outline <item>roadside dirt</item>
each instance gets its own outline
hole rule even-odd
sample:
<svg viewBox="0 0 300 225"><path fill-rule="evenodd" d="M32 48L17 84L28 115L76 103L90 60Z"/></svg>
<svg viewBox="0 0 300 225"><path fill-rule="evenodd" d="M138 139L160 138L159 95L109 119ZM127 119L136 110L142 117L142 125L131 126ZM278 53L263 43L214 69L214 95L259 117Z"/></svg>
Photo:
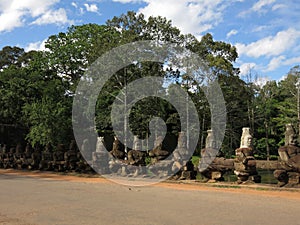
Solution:
<svg viewBox="0 0 300 225"><path fill-rule="evenodd" d="M279 188L275 186L259 184L247 185L239 185L232 183L203 183L192 181L168 181L159 183L153 185L156 186L173 189L182 190L200 191L202 190L216 192L225 192L238 193L252 195L259 195L278 198L299 199L300 201L300 188ZM96 175L80 175L70 174L66 175L50 172L30 171L10 170L12 169L6 170L0 169L0 174L23 176L45 179L60 180L74 182L97 183L109 183L113 184L113 182L107 179L100 177Z"/></svg>

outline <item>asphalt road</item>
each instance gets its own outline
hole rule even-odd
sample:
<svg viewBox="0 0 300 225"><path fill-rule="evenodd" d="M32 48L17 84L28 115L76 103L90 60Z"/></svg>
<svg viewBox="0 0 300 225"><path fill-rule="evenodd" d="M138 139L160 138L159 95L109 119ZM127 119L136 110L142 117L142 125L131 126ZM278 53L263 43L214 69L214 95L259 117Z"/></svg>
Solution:
<svg viewBox="0 0 300 225"><path fill-rule="evenodd" d="M248 194L247 190L237 192L210 188L201 190L185 190L160 186L134 187L124 186L107 182L73 182L62 180L56 180L48 178L28 177L16 175L0 174L0 224L80 224L118 224L134 224L141 225L152 224L174 225L178 224L217 225L226 224L230 225L277 224L300 224L300 198L288 198L265 195Z"/></svg>

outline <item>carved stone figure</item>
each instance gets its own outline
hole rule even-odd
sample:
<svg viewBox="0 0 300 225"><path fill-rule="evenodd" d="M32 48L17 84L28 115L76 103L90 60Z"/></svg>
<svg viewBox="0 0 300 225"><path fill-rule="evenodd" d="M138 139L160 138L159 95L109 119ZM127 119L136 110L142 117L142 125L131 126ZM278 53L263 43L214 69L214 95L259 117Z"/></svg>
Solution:
<svg viewBox="0 0 300 225"><path fill-rule="evenodd" d="M84 139L82 144L81 147L81 151L78 151L77 156L78 160L77 165L77 170L80 172L90 172L92 171L90 165L92 162L92 149L88 139Z"/></svg>
<svg viewBox="0 0 300 225"><path fill-rule="evenodd" d="M251 134L250 133L250 128L246 127L247 128L243 128L242 131L241 141L240 148L252 148L252 141L253 139Z"/></svg>
<svg viewBox="0 0 300 225"><path fill-rule="evenodd" d="M207 148L215 149L215 138L212 130L207 130L207 135L205 144L205 148L209 149Z"/></svg>
<svg viewBox="0 0 300 225"><path fill-rule="evenodd" d="M121 160L125 159L126 155L124 147L120 141L119 141L117 137L114 137L113 147L111 151L110 150L111 155L117 159L121 159Z"/></svg>
<svg viewBox="0 0 300 225"><path fill-rule="evenodd" d="M223 181L224 179L223 175L228 171L233 169L234 167L234 160L232 159L226 159L223 157L217 157L219 156L219 152L216 148L216 144L215 137L212 129L207 131L207 136L205 146L205 148L201 150L201 159L199 163L199 167L198 168L201 174L210 182Z"/></svg>
<svg viewBox="0 0 300 225"><path fill-rule="evenodd" d="M292 145L296 145L297 143L297 138L295 130L293 126L291 125L293 124L286 124L285 137L285 146Z"/></svg>
<svg viewBox="0 0 300 225"><path fill-rule="evenodd" d="M53 154L52 153L52 147L50 143L48 143L45 148L46 149L42 152L41 156L41 160L39 165L39 169L42 170L46 170L48 171L52 169Z"/></svg>
<svg viewBox="0 0 300 225"><path fill-rule="evenodd" d="M196 171L194 170L194 166L190 159L188 157L189 151L188 153L187 144L187 138L185 132L179 132L178 136L178 140L177 147L174 151L173 154L173 161L172 170L173 172L178 171L174 177L173 175L173 179L185 180L189 180L197 178L196 177Z"/></svg>
<svg viewBox="0 0 300 225"><path fill-rule="evenodd" d="M15 149L14 147L10 147L8 152L5 155L3 163L5 169L9 168L13 168L14 166L14 157Z"/></svg>
<svg viewBox="0 0 300 225"><path fill-rule="evenodd" d="M41 149L40 145L36 145L32 154L31 155L31 159L32 159L30 164L28 168L29 169L39 169L39 164L41 160Z"/></svg>
<svg viewBox="0 0 300 225"><path fill-rule="evenodd" d="M53 156L53 160L52 164L55 171L64 171L65 167L64 169L65 162L64 159L65 147L63 144L58 144L55 151L54 150Z"/></svg>
<svg viewBox="0 0 300 225"><path fill-rule="evenodd" d="M239 148L235 150L236 157L234 163L234 172L237 176L238 180L237 182L239 183L250 182L260 183L261 182L261 178L258 174L256 168L256 161L253 154L252 143L252 136L250 133L250 128L243 128L242 131L241 141L240 148Z"/></svg>
<svg viewBox="0 0 300 225"><path fill-rule="evenodd" d="M135 135L134 138L133 145L133 149L139 151L143 150L142 149L141 142L138 137L138 136Z"/></svg>
<svg viewBox="0 0 300 225"><path fill-rule="evenodd" d="M162 136L158 136L155 141L154 147L155 146L153 150L149 151L149 156L153 158L154 160L155 161L162 160L168 157L170 153L169 152L169 151L163 149L163 138Z"/></svg>
<svg viewBox="0 0 300 225"><path fill-rule="evenodd" d="M283 146L279 147L278 152L280 159L280 164L282 168L282 169L274 171L274 176L278 181L278 186L286 186L284 185L292 186L299 185L300 181L300 148L298 145L297 138L295 130L290 123L286 125L285 138L285 146Z"/></svg>
<svg viewBox="0 0 300 225"><path fill-rule="evenodd" d="M16 147L16 151L14 155L14 168L18 169L22 169L22 159L21 161L23 153L23 148L21 144L18 144Z"/></svg>
<svg viewBox="0 0 300 225"><path fill-rule="evenodd" d="M29 144L31 143L27 143L26 147L25 148L25 152L23 154L21 159L22 163L22 168L27 168L27 169L29 168L32 161L32 157L31 157L33 150L31 145Z"/></svg>
<svg viewBox="0 0 300 225"><path fill-rule="evenodd" d="M78 153L79 149L78 151L77 145L75 140L72 140L69 147L69 150L64 153L64 155L65 165L64 163L65 170L71 171L75 171L77 169L78 157L77 158Z"/></svg>
<svg viewBox="0 0 300 225"><path fill-rule="evenodd" d="M104 137L97 137L96 152L102 152L106 151L106 149L104 145Z"/></svg>
<svg viewBox="0 0 300 225"><path fill-rule="evenodd" d="M146 155L146 153L142 151L136 150L133 149L128 152L128 163L131 165L140 166L138 165L144 166L146 165L145 161Z"/></svg>
<svg viewBox="0 0 300 225"><path fill-rule="evenodd" d="M98 173L105 174L109 172L108 170L109 166L108 164L109 160L109 155L105 147L104 142L104 138L102 137L97 137L96 150L96 151L92 153L92 166ZM120 145L119 140L116 139L118 138L115 138L113 150L113 152L117 157L117 155L120 156L119 151L121 151L119 145Z"/></svg>

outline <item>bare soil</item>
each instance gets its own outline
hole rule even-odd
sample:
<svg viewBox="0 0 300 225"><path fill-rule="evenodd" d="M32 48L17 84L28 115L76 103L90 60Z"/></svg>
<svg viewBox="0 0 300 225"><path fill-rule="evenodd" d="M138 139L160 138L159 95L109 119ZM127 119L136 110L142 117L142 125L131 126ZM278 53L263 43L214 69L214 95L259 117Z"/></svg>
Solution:
<svg viewBox="0 0 300 225"><path fill-rule="evenodd" d="M271 185L258 184L240 185L233 183L220 182L216 183L202 183L194 181L166 181L152 185L154 186L173 189L180 190L203 190L208 191L221 192L242 193L252 195L260 195L279 198L300 199L300 188L282 188ZM98 175L74 174L62 174L50 172L33 171L7 170L0 170L0 174L5 174L31 177L47 179L68 181L73 182L98 183L114 183L109 180Z"/></svg>

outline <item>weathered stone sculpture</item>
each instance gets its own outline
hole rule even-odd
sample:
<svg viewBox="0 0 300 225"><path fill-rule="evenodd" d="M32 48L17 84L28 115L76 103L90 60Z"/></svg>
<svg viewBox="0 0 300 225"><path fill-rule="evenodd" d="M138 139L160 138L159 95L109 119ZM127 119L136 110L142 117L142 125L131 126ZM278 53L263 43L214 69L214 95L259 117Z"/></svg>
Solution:
<svg viewBox="0 0 300 225"><path fill-rule="evenodd" d="M22 156L21 160L22 164L22 168L26 168L29 169L32 161L32 156L31 158L32 153L33 149L32 151L32 147L28 142L25 148L25 151Z"/></svg>
<svg viewBox="0 0 300 225"><path fill-rule="evenodd" d="M78 150L77 145L75 140L72 140L69 147L69 150L64 153L64 155L65 165L64 163L65 170L71 171L75 171L77 168L78 159L77 154L78 156Z"/></svg>
<svg viewBox="0 0 300 225"><path fill-rule="evenodd" d="M48 143L45 148L46 149L42 152L41 156L41 160L39 164L39 169L41 170L45 170L47 171L52 170L52 162L53 160L52 147L50 143Z"/></svg>
<svg viewBox="0 0 300 225"><path fill-rule="evenodd" d="M156 160L157 161L162 160L166 158L170 155L169 151L163 149L163 139L165 139L161 136L158 136L155 141L154 145L154 149L150 151L149 152L149 156L154 160L152 160L154 164Z"/></svg>
<svg viewBox="0 0 300 225"><path fill-rule="evenodd" d="M201 174L211 182L220 181L224 180L223 175L224 175L226 171L232 170L234 167L234 160L232 159L226 159L223 157L218 157L218 149L216 149L216 143L214 134L212 130L208 130L207 132L207 136L205 146L205 148L201 150L201 160L199 163L199 170Z"/></svg>
<svg viewBox="0 0 300 225"><path fill-rule="evenodd" d="M15 149L14 147L10 147L9 151L3 156L5 156L4 159L3 164L5 169L9 168L13 168L14 166L14 157Z"/></svg>
<svg viewBox="0 0 300 225"><path fill-rule="evenodd" d="M3 168L4 167L3 163L5 158L6 150L6 145L1 145L0 152L0 168Z"/></svg>
<svg viewBox="0 0 300 225"><path fill-rule="evenodd" d="M16 151L14 155L14 168L19 169L23 168L22 167L22 159L21 161L23 153L23 148L21 144L18 144L16 147Z"/></svg>
<svg viewBox="0 0 300 225"><path fill-rule="evenodd" d="M140 166L144 166L146 165L145 160L147 154L145 154L147 153L140 150L142 150L141 143L138 137L139 136L134 136L133 147L133 149L128 152L128 160L127 160L129 165Z"/></svg>
<svg viewBox="0 0 300 225"><path fill-rule="evenodd" d="M150 158L150 162L148 166L147 167L154 177L155 176L160 177L164 177L168 176L172 174L171 167L172 169L173 160L169 159L167 159L170 154L170 152L165 149L163 145L164 137L160 136L157 136L154 142L154 149L150 150L148 154Z"/></svg>
<svg viewBox="0 0 300 225"><path fill-rule="evenodd" d="M241 143L240 148L239 148L235 150L236 156L234 163L234 172L237 176L238 180L236 181L239 183L247 182L251 182L260 183L261 179L256 170L256 161L253 154L252 141L252 136L250 133L250 128L243 128L243 130L241 138Z"/></svg>
<svg viewBox="0 0 300 225"><path fill-rule="evenodd" d="M35 169L33 170L39 169L39 165L41 160L41 149L40 145L36 145L32 154L31 155L31 159L32 159L30 164L28 168L31 169Z"/></svg>
<svg viewBox="0 0 300 225"><path fill-rule="evenodd" d="M58 144L55 151L54 150L53 156L53 160L52 164L55 171L60 171L58 172L64 171L65 167L64 169L65 162L64 160L65 146L62 144Z"/></svg>
<svg viewBox="0 0 300 225"><path fill-rule="evenodd" d="M81 144L81 149L82 150L78 151L77 156L78 160L77 165L77 170L80 172L90 172L92 171L90 166L92 162L92 149L88 139L84 139L82 145Z"/></svg>
<svg viewBox="0 0 300 225"><path fill-rule="evenodd" d="M116 136L114 138L113 147L111 151L110 150L111 155L117 159L124 160L126 156L125 150L123 145L122 144L118 139Z"/></svg>
<svg viewBox="0 0 300 225"><path fill-rule="evenodd" d="M174 157L173 158L174 162L172 166L172 171L177 171L179 168L179 172L174 176L175 180L177 178L181 180L191 180L196 178L196 171L194 170L194 166L190 159L188 159L188 152L189 154L187 147L187 138L185 132L179 132L178 137L177 147L173 153Z"/></svg>
<svg viewBox="0 0 300 225"><path fill-rule="evenodd" d="M280 162L282 169L274 171L274 175L277 180L278 180L278 184L279 186L283 186L287 185L292 186L298 185L300 182L300 148L298 145L297 136L295 131L291 124L287 124L286 126L285 137L285 145L283 146L278 149L278 153L280 158Z"/></svg>
<svg viewBox="0 0 300 225"><path fill-rule="evenodd" d="M104 174L108 173L108 167L109 169L108 163L109 159L109 155L104 145L104 138L102 137L97 137L96 150L96 151L92 153L92 165L94 169L98 172L102 174ZM115 151L113 151L117 154L119 142L119 140L115 139Z"/></svg>

